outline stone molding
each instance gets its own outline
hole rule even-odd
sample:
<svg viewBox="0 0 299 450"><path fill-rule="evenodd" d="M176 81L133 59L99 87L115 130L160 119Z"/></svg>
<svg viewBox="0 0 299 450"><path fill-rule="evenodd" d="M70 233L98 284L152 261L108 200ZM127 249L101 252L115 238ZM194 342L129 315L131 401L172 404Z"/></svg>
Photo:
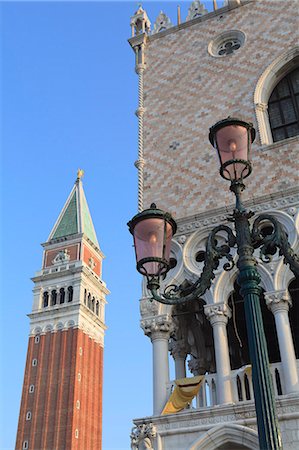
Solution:
<svg viewBox="0 0 299 450"><path fill-rule="evenodd" d="M166 314L158 316L152 318L146 319L141 320L141 327L146 335L150 337L151 340L160 338L165 339L169 339L170 335L174 330L174 325L170 314Z"/></svg>
<svg viewBox="0 0 299 450"><path fill-rule="evenodd" d="M152 302L149 298L145 297L140 300L140 314L142 318L142 319L151 318L155 316L158 316L161 309L161 304L154 300Z"/></svg>
<svg viewBox="0 0 299 450"><path fill-rule="evenodd" d="M132 450L145 449L153 449L153 440L156 436L156 428L151 422L147 424L145 423L144 423L137 425L134 427L132 429L130 437L131 439L131 448Z"/></svg>
<svg viewBox="0 0 299 450"><path fill-rule="evenodd" d="M256 213L264 212L270 210L279 210L287 212L293 216L295 213L295 208L299 206L299 192L298 188L293 188L284 192L279 192L253 199L244 201L244 205L251 210ZM234 206L232 205L228 207L216 208L207 212L202 213L177 220L178 228L176 235L176 238L180 243L179 238L183 234L185 242L187 236L196 231L220 224L220 223L227 222L227 216L233 212Z"/></svg>
<svg viewBox="0 0 299 450"><path fill-rule="evenodd" d="M289 307L293 306L292 305L292 301L289 293L288 290L278 290L280 291L267 292L264 294L266 302L266 304L273 314L275 314L279 311L289 311Z"/></svg>
<svg viewBox="0 0 299 450"><path fill-rule="evenodd" d="M157 434L160 435L188 432L207 430L216 424L229 423L237 422L238 424L250 426L250 428L256 429L256 416L254 400L228 405L218 405L217 408L213 408L213 415L211 408L201 408L182 411L172 415L135 419L134 422L136 426L142 423L152 422L156 427ZM299 419L299 398L298 394L281 395L276 401L278 416L280 421L289 416L294 416L295 419Z"/></svg>
<svg viewBox="0 0 299 450"><path fill-rule="evenodd" d="M85 305L76 304L74 305L63 307L63 315L61 311L61 307L54 308L49 311L45 311L29 314L30 322L30 336L34 336L37 334L44 334L48 332L55 332L61 330L67 330L71 328L78 328L87 334L97 342L104 346L104 335L106 328L105 324L88 309Z"/></svg>
<svg viewBox="0 0 299 450"><path fill-rule="evenodd" d="M217 323L222 323L227 324L228 320L231 316L231 311L229 307L226 303L218 303L220 304L205 305L204 308L205 315L206 315L212 326Z"/></svg>

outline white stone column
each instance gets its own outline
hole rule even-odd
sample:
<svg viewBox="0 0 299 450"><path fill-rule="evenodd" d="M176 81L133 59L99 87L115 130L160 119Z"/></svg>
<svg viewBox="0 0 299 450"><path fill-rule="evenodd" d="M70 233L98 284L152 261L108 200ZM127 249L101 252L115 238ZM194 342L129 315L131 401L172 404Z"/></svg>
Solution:
<svg viewBox="0 0 299 450"><path fill-rule="evenodd" d="M216 365L217 377L217 404L233 403L233 400L231 382L231 370L230 363L228 342L226 326L227 326L228 318L232 316L229 307L223 303L218 303L220 304L205 305L204 309L205 313L213 328L214 344Z"/></svg>
<svg viewBox="0 0 299 450"><path fill-rule="evenodd" d="M145 334L150 337L153 347L153 415L160 415L164 407L167 400L167 386L169 382L169 371L168 348L168 344L171 332L173 331L173 326L171 316L167 314L149 319L141 320L141 326L143 329Z"/></svg>
<svg viewBox="0 0 299 450"><path fill-rule="evenodd" d="M289 308L292 304L290 296L287 290L277 291L265 293L266 304L274 315L278 339L280 353L284 380L284 386L283 393L287 394L299 391L299 381L297 368L297 364L288 314Z"/></svg>

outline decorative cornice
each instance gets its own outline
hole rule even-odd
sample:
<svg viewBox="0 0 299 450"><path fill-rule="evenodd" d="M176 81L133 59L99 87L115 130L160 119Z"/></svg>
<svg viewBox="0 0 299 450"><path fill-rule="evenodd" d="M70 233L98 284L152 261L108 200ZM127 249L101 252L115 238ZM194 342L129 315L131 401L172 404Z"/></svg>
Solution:
<svg viewBox="0 0 299 450"><path fill-rule="evenodd" d="M157 434L162 437L168 434L175 435L180 435L185 432L188 433L202 433L217 425L223 425L227 423L237 423L240 425L250 426L250 428L255 428L256 420L256 414L254 402L253 400L250 401L223 405L219 405L215 408L203 408L184 410L175 414L162 416L145 417L134 419L134 424L137 426L142 423L153 423L157 428ZM279 420L284 420L286 416L290 415L295 419L299 419L299 397L297 393L293 395L283 395L276 399L277 410Z"/></svg>
<svg viewBox="0 0 299 450"><path fill-rule="evenodd" d="M232 206L217 208L201 213L195 215L177 219L178 229L175 238L178 242L182 243L185 242L187 235L189 235L195 231L219 224L227 221L227 216L232 214L234 209L234 205L230 205ZM279 209L280 210L285 211L292 215L296 214L294 208L299 205L299 188L291 188L291 189L251 199L244 201L244 205L252 211L257 213L262 211Z"/></svg>
<svg viewBox="0 0 299 450"><path fill-rule="evenodd" d="M148 40L148 35L145 33L143 33L130 38L128 41L130 45L133 49L137 46L137 47L141 45L142 44L146 44Z"/></svg>
<svg viewBox="0 0 299 450"><path fill-rule="evenodd" d="M27 315L30 319L30 336L33 336L37 334L43 334L50 331L53 332L61 330L66 330L70 328L79 328L102 345L104 345L104 333L107 328L103 322L84 305L81 304L63 305L63 308L60 304L57 308L52 308L49 310L43 310L29 314Z"/></svg>
<svg viewBox="0 0 299 450"><path fill-rule="evenodd" d="M171 315L169 314L162 315L147 319L143 319L140 323L145 335L149 336L152 340L160 338L164 338L168 339L173 331L174 331L174 327Z"/></svg>

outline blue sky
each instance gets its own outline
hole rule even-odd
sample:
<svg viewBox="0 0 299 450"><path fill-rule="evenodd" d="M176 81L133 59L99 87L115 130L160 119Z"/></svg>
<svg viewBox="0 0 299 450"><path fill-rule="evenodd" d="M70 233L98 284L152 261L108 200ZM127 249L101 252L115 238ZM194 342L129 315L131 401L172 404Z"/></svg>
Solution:
<svg viewBox="0 0 299 450"><path fill-rule="evenodd" d="M130 36L130 17L137 8L138 2L8 2L1 2L2 45L1 50L1 239L1 299L1 418L0 449L14 449L29 330L29 320L25 315L31 312L33 283L30 279L41 266L42 250L40 243L45 242L72 187L79 167L85 170L84 187L101 247L106 256L103 268L103 278L111 292L106 309L106 322L108 326L105 343L104 388L103 450L121 450L130 448L129 437L133 418L150 415L152 411L151 343L139 327L139 305L141 278L136 272L131 239L126 226L127 221L137 212L137 174L134 164L137 154L137 77L134 71L134 55L127 41ZM176 23L176 2L142 2L153 24L161 9ZM180 2L182 6L182 21L186 16L190 2Z"/></svg>

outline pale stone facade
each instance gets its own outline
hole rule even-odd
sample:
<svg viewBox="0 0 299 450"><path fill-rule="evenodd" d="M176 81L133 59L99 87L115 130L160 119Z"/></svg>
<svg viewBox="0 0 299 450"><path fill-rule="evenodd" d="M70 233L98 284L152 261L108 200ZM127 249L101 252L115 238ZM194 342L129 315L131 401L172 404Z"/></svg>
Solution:
<svg viewBox="0 0 299 450"><path fill-rule="evenodd" d="M217 155L208 140L209 128L219 120L231 115L253 123L258 133L252 151L253 172L246 181L245 204L254 214L267 211L283 224L293 250L299 254L299 209L298 163L299 135L273 143L268 114L268 100L277 83L289 72L299 65L298 5L296 1L227 1L225 7L208 12L194 1L185 22L159 31L140 33L137 28L129 41L136 54L136 69L139 79L139 107L137 111L139 125L138 172L139 209L148 208L152 202L173 214L179 226L172 245L172 256L177 262L165 279L162 287L187 280L193 281L200 275L203 265L198 256L204 250L208 234L215 225L225 223L234 206L228 183L219 176ZM134 420L135 427L132 434L132 448L150 448L162 450L243 449L258 449L258 442L250 367L247 363L238 365L233 355L237 345L232 342L232 328L237 336L234 301L230 299L235 290L236 269L226 273L221 263L211 288L197 304L180 309L148 301L149 293L144 286L140 304L141 326L153 345L154 416ZM293 305L288 289L294 277L277 252L270 263L264 263L256 250L256 255L264 296L264 305L277 337L277 351L271 365L283 446L285 450L299 449L299 398L298 357L293 326L295 309L293 292ZM160 415L173 386L168 373L169 352L175 360L176 379L186 376L187 366L193 375L204 374L205 382L196 400L187 410L171 415ZM226 54L226 41L234 50ZM149 23L147 15L143 11L145 24Z"/></svg>

